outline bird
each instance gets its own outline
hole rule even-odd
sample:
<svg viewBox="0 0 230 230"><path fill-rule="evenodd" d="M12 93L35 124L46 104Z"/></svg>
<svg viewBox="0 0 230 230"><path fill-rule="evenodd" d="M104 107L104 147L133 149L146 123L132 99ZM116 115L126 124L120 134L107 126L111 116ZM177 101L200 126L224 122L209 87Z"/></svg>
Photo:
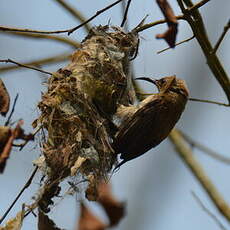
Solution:
<svg viewBox="0 0 230 230"><path fill-rule="evenodd" d="M176 124L184 110L189 96L189 91L184 80L178 78L175 76L167 76L157 80L145 77L136 78L136 80L144 80L152 83L157 87L159 92L148 97L142 101L138 105L124 106L120 106L117 111L117 115L123 119L114 138L112 146L116 154L121 154L119 158L123 160L113 169L115 170L128 161L132 160L144 154L144 153L160 144L169 134Z"/></svg>

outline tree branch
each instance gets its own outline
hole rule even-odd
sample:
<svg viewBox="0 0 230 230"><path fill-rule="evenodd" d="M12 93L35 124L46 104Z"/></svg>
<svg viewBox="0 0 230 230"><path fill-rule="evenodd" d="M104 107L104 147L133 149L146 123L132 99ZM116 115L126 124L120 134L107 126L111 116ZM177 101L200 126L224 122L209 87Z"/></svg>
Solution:
<svg viewBox="0 0 230 230"><path fill-rule="evenodd" d="M117 1L96 12L95 15L94 15L84 22L77 26L76 27L64 30L47 31L41 30L26 29L12 28L8 27L0 26L0 31L10 31L17 32L30 33L47 34L53 34L68 33L68 35L69 35L75 31L83 26L84 26L98 16L107 10L111 8L121 2L123 0L117 0Z"/></svg>
<svg viewBox="0 0 230 230"><path fill-rule="evenodd" d="M76 30L83 26L98 16L102 13L116 5L122 1L123 0L119 0L115 1L115 2L100 10L96 12L96 14L91 17L83 23L73 28L68 31L68 35L69 35L75 31Z"/></svg>
<svg viewBox="0 0 230 230"><path fill-rule="evenodd" d="M146 24L145 24L141 26L136 28L135 31L136 32L138 33L150 28L155 26L158 25L163 24L168 22L164 19L160 20L150 23ZM180 20L184 20L184 16L182 15L180 15L175 17L177 18L175 19Z"/></svg>
<svg viewBox="0 0 230 230"><path fill-rule="evenodd" d="M45 71L41 69L26 65L19 63L11 59L0 59L0 62L11 63L18 65L20 67L22 67L38 71L49 75L52 75L52 73L47 71Z"/></svg>
<svg viewBox="0 0 230 230"><path fill-rule="evenodd" d="M174 129L169 136L170 141L172 142L175 148L178 155L184 162L186 164L193 174L198 180L207 193L210 198L213 202L222 215L229 221L230 221L230 208L219 192L206 174L202 167L199 163L195 158L191 150L187 145L183 137L178 130Z"/></svg>
<svg viewBox="0 0 230 230"><path fill-rule="evenodd" d="M62 43L67 44L74 48L78 48L80 47L80 43L68 38L53 35L39 34L28 32L24 33L26 32L7 31L4 31L4 33L6 33L10 35L17 36L25 37L29 38L40 39L44 39L53 40ZM1 31L1 26L0 29L0 33L2 32L3 34L3 31Z"/></svg>
<svg viewBox="0 0 230 230"><path fill-rule="evenodd" d="M26 189L29 187L32 182L33 179L38 169L38 167L36 167L32 173L30 177L21 190L15 199L10 206L6 211L3 216L2 216L0 220L0 225L13 207L22 194L25 190Z"/></svg>
<svg viewBox="0 0 230 230"><path fill-rule="evenodd" d="M219 105L227 107L230 107L230 104L223 103L209 100L198 99L194 98L189 98L190 101L193 101L206 103Z"/></svg>
<svg viewBox="0 0 230 230"><path fill-rule="evenodd" d="M213 53L217 53L216 52L224 38L224 37L230 28L230 20L229 20L226 26L225 26L223 31L215 46L213 50Z"/></svg>
<svg viewBox="0 0 230 230"><path fill-rule="evenodd" d="M194 198L201 207L203 211L207 213L217 224L220 228L222 230L227 230L224 226L214 214L206 207L205 206L202 202L200 198L196 195L196 193L192 191L192 194Z"/></svg>
<svg viewBox="0 0 230 230"><path fill-rule="evenodd" d="M230 163L230 158L229 158L217 153L211 149L198 142L194 140L189 136L183 132L181 130L180 132L183 137L191 146L191 147L195 147L200 150L204 153L213 158L221 162L229 165Z"/></svg>
<svg viewBox="0 0 230 230"><path fill-rule="evenodd" d="M188 9L185 8L183 3L182 0L177 0L178 3L184 15L185 20L189 23L198 42L207 60L207 63L215 77L221 86L224 91L229 102L230 104L230 82L226 72L225 71L223 67L215 53L213 52L213 48L210 42L205 29L202 18L200 14L197 9L191 11L192 7L194 6L190 0L183 0L187 7L191 7ZM201 2L205 2L207 1L203 1Z"/></svg>
<svg viewBox="0 0 230 230"><path fill-rule="evenodd" d="M62 0L55 0L57 3L61 5L64 9L68 11L71 15L82 23L86 21L86 18L76 9L67 3L66 1ZM88 32L90 31L91 27L92 26L88 23L84 25L85 30Z"/></svg>
<svg viewBox="0 0 230 230"><path fill-rule="evenodd" d="M194 38L195 38L194 34L193 36L189 38L179 42L175 44L175 47L179 45L187 42L193 39ZM156 53L159 54L168 50L172 48L173 47L168 47L166 48L161 50Z"/></svg>
<svg viewBox="0 0 230 230"><path fill-rule="evenodd" d="M70 54L64 53L62 54L61 54L45 58L39 59L34 61L23 63L23 65L30 66L39 66L43 65L56 63L68 60L71 56ZM6 66L0 67L0 73L3 72L4 72L17 69L21 67L20 66L14 65Z"/></svg>
<svg viewBox="0 0 230 230"><path fill-rule="evenodd" d="M121 25L119 26L123 27L127 19L128 11L132 0L128 0L127 6L126 6L123 19Z"/></svg>

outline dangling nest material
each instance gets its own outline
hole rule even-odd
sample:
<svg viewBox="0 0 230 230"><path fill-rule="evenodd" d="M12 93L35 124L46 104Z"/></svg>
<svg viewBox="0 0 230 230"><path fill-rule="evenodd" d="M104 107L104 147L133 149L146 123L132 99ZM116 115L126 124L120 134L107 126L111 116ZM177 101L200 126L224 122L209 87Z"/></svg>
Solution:
<svg viewBox="0 0 230 230"><path fill-rule="evenodd" d="M44 202L46 195L50 199L59 192L58 185L60 181L67 177L80 174L89 181L87 192L87 199L95 199L95 193L98 182L106 177L116 160L116 156L110 145L115 131L111 121L119 105L127 105L134 102L135 96L129 71L129 59L135 52L137 47L138 41L137 35L132 33L125 33L119 28L104 26L100 26L92 29L82 43L81 48L73 53L71 63L53 74L48 81L48 91L42 96L42 100L38 106L41 112L40 117L34 122L34 126L40 126L47 132L47 136L43 144L43 151L45 162L47 166L47 178L45 191L39 205L46 209L51 200Z"/></svg>

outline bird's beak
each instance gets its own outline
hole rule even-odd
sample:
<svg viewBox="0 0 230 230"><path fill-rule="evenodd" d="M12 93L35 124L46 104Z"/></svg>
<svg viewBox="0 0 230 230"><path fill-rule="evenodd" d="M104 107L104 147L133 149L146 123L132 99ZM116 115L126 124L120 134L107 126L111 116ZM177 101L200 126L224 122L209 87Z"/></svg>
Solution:
<svg viewBox="0 0 230 230"><path fill-rule="evenodd" d="M145 77L138 77L140 78L135 78L135 80L144 80L152 83L157 86L157 80Z"/></svg>
<svg viewBox="0 0 230 230"><path fill-rule="evenodd" d="M138 77L140 78L135 78L135 80L144 80L149 82L152 83L157 87L158 91L160 91L160 86L159 88L158 80L157 79L153 79L145 77Z"/></svg>

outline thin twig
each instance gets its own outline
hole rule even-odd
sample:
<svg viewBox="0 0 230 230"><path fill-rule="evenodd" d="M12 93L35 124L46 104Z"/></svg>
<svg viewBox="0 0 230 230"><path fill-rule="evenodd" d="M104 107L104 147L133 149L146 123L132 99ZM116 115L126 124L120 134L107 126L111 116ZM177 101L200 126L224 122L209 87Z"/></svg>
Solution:
<svg viewBox="0 0 230 230"><path fill-rule="evenodd" d="M205 190L210 198L212 200L216 207L223 216L229 221L230 221L230 208L217 189L209 178L206 174L204 170L197 160L195 158L193 153L186 143L186 142L180 132L175 129L170 133L169 138L170 140L173 144L179 157L180 157L189 168L193 174L197 179Z"/></svg>
<svg viewBox="0 0 230 230"><path fill-rule="evenodd" d="M70 13L73 17L77 19L82 23L86 21L86 19L82 14L81 12L80 12L75 8L67 3L66 1L62 0L54 0L58 3ZM84 29L85 28L87 32L89 32L91 28L91 25L88 23L84 25Z"/></svg>
<svg viewBox="0 0 230 230"><path fill-rule="evenodd" d="M37 68L27 65L22 64L15 61L11 59L0 59L0 62L11 63L18 65L18 66L26 68L35 70L46 74L52 75L52 73L47 71L45 71L41 69Z"/></svg>
<svg viewBox="0 0 230 230"><path fill-rule="evenodd" d="M25 63L23 63L23 65L36 66L46 65L55 63L62 62L68 60L71 56L71 55L67 53L62 53L64 54L61 54L45 58L40 59L33 61ZM8 65L10 66L6 66L0 67L0 72L3 72L17 69L20 67L16 65Z"/></svg>
<svg viewBox="0 0 230 230"><path fill-rule="evenodd" d="M128 0L127 6L126 6L123 19L121 25L119 26L123 27L127 19L128 11L132 0Z"/></svg>
<svg viewBox="0 0 230 230"><path fill-rule="evenodd" d="M96 14L91 17L83 23L73 28L68 31L68 35L69 35L74 32L74 31L78 29L86 24L91 21L99 15L109 9L121 2L123 0L117 0L117 1L100 10L96 12Z"/></svg>
<svg viewBox="0 0 230 230"><path fill-rule="evenodd" d="M184 7L184 2L189 9L190 9L195 6L191 1L192 0L177 0L178 3L181 9L185 19L189 24L207 60L207 63L210 68L210 69L217 80L224 91L229 103L230 103L230 80L219 59L213 51L213 48L209 39L204 25L203 20L198 10L197 9L190 11ZM204 2L206 1L201 1Z"/></svg>
<svg viewBox="0 0 230 230"><path fill-rule="evenodd" d="M75 41L71 39L60 36L50 35L43 34L39 34L27 32L28 33L23 32L7 31L5 31L4 34L8 34L12 36L17 36L30 38L35 39L41 39L52 40L69 45L73 48L79 48L81 46L80 43ZM0 29L0 33L3 33L2 31Z"/></svg>
<svg viewBox="0 0 230 230"><path fill-rule="evenodd" d="M228 107L230 107L230 105L225 103L218 102L209 100L206 100L194 98L189 98L188 100L192 101L205 103L218 105ZM145 93L140 90L140 87L138 87L137 90L137 94L145 96L155 95L152 93ZM134 82L136 82L135 80Z"/></svg>
<svg viewBox="0 0 230 230"><path fill-rule="evenodd" d="M7 126L8 126L12 116L15 110L16 103L18 99L19 94L17 92L17 94L14 100L13 104L12 109L8 118L4 125Z"/></svg>
<svg viewBox="0 0 230 230"><path fill-rule="evenodd" d="M225 26L223 31L215 46L213 50L213 53L217 53L216 52L224 38L226 34L230 28L230 20L229 20L226 26Z"/></svg>
<svg viewBox="0 0 230 230"><path fill-rule="evenodd" d="M135 29L137 30L134 31L139 32L140 32L155 26L158 25L162 24L167 23L167 21L163 19L164 20L159 20L154 22L143 25ZM187 9L184 10L187 12L187 14L191 13L199 8L205 4L209 1L211 0L204 0L200 2L199 2L196 4ZM179 20L186 20L184 15L180 15L176 16L176 19Z"/></svg>
<svg viewBox="0 0 230 230"><path fill-rule="evenodd" d="M30 29L20 28L10 27L0 26L0 31L7 31L7 32L9 31L14 32L29 33L44 34L51 34L66 33L70 30L69 29L65 30L48 31L40 30L36 30Z"/></svg>
<svg viewBox="0 0 230 230"><path fill-rule="evenodd" d="M211 0L203 0L195 4L191 7L187 10L190 12L190 13L196 10L204 5Z"/></svg>
<svg viewBox="0 0 230 230"><path fill-rule="evenodd" d="M117 1L96 12L95 15L94 15L84 22L77 26L76 27L64 30L47 31L41 30L26 29L14 28L10 27L0 26L0 31L12 31L17 32L30 33L47 34L53 34L68 33L68 35L69 35L78 29L85 25L104 12L109 9L121 2L123 0L117 0Z"/></svg>
<svg viewBox="0 0 230 230"><path fill-rule="evenodd" d="M187 42L193 39L194 38L195 38L194 34L193 36L189 38L179 42L175 44L175 47L179 45ZM168 50L172 48L171 47L167 47L167 48L161 50L156 53L159 54Z"/></svg>
<svg viewBox="0 0 230 230"><path fill-rule="evenodd" d="M205 206L201 200L196 194L193 190L192 192L191 192L194 198L200 206L204 212L206 212L217 224L220 228L222 230L228 230L225 227L215 215L206 207Z"/></svg>
<svg viewBox="0 0 230 230"><path fill-rule="evenodd" d="M20 149L19 148L20 152L26 145L30 140L31 139L28 139L23 142L24 143L18 144L13 144L14 147L19 147ZM35 130L32 134L32 138L33 137L41 130L42 126L41 126Z"/></svg>
<svg viewBox="0 0 230 230"><path fill-rule="evenodd" d="M0 221L0 225L13 207L22 194L25 190L26 189L29 187L32 182L33 179L38 169L38 166L37 166L32 173L30 177L21 190L15 199L9 207L1 218Z"/></svg>
<svg viewBox="0 0 230 230"><path fill-rule="evenodd" d="M168 22L164 19L163 19L161 20L160 20L150 23L142 25L141 26L136 28L135 31L136 32L138 33L150 28L155 26L158 25L163 24ZM175 17L177 18L175 19L180 20L184 20L184 16L182 15L180 15Z"/></svg>
<svg viewBox="0 0 230 230"><path fill-rule="evenodd" d="M189 98L190 101L193 101L206 103L219 105L227 107L230 107L230 104L223 103L209 100L198 99L194 98Z"/></svg>
<svg viewBox="0 0 230 230"><path fill-rule="evenodd" d="M211 149L198 142L194 140L189 136L180 130L180 132L184 138L191 146L191 147L195 147L205 153L209 156L217 160L229 165L230 163L230 158L224 156L217 153Z"/></svg>

